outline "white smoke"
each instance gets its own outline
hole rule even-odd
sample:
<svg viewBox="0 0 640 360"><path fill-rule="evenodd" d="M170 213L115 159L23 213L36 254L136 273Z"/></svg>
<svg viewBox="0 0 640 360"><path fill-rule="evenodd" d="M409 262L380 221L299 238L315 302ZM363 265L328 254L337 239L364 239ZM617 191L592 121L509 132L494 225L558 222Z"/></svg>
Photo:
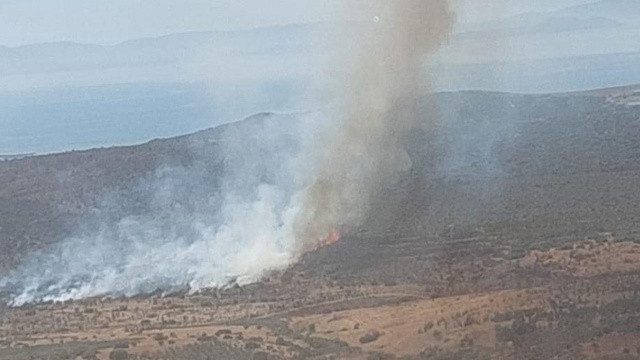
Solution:
<svg viewBox="0 0 640 360"><path fill-rule="evenodd" d="M124 194L109 194L86 220L76 234L54 247L33 256L0 283L0 288L9 293L12 305L51 300L58 301L99 296L130 296L158 291L170 292L223 286L231 281L244 284L256 281L265 271L283 268L295 261L295 243L292 231L293 217L298 210L296 194L313 172L315 140L322 128L324 113L288 115L261 115L227 127L216 141L216 152L209 157L188 167L161 168Z"/></svg>
<svg viewBox="0 0 640 360"><path fill-rule="evenodd" d="M130 193L109 195L76 235L32 258L0 283L0 287L10 294L14 305L35 301L62 300L108 295L112 296L222 286L232 280L242 284L257 280L266 271L286 267L335 228L344 225L357 225L366 214L371 200L402 171L411 165L404 148L405 137L413 128L425 126L426 114L416 112L415 100L427 87L422 77L423 59L437 49L450 33L452 19L447 0L350 0L344 11L368 14L369 21L341 30L352 39L336 46L338 50L332 65L340 76L332 89L341 100L330 115L321 113L293 116L256 118L230 126L218 140L218 151L187 168L160 169Z"/></svg>

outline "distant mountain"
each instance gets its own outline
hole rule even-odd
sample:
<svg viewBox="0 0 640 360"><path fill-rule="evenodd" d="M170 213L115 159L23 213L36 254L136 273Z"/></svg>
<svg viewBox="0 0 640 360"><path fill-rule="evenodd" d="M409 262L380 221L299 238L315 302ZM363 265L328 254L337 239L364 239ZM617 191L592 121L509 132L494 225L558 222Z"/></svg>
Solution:
<svg viewBox="0 0 640 360"><path fill-rule="evenodd" d="M111 46L106 46L65 42L36 44L17 47L0 47L0 75L12 75L33 73L90 70L124 67L132 68L146 66L157 66L202 61L207 54L215 54L219 57L246 56L281 56L300 53L322 41L323 24L301 24L228 32L214 32L182 33L153 38L136 39Z"/></svg>
<svg viewBox="0 0 640 360"><path fill-rule="evenodd" d="M538 24L527 29L532 33L546 33L575 31L590 30L617 27L623 25L619 22L602 17L581 19L573 17L561 17L557 18L553 18L547 19Z"/></svg>
<svg viewBox="0 0 640 360"><path fill-rule="evenodd" d="M585 18L571 17L549 17L548 15L537 13L532 13L497 21L491 21L474 27L458 35L458 38L468 38L492 36L498 35L511 36L515 36L558 33L582 31L608 29L612 29L624 25L617 21L602 17Z"/></svg>
<svg viewBox="0 0 640 360"><path fill-rule="evenodd" d="M628 23L640 23L640 1L636 0L602 0L593 3L575 6L563 9L559 11L555 12L555 16L568 16L588 18L591 17L604 17L618 21Z"/></svg>
<svg viewBox="0 0 640 360"><path fill-rule="evenodd" d="M577 31L614 28L624 25L640 25L640 1L634 0L604 0L593 3L565 8L557 11L545 12L529 12L512 16L506 18L474 24L463 25L460 32L468 36L475 36L491 34L516 35Z"/></svg>

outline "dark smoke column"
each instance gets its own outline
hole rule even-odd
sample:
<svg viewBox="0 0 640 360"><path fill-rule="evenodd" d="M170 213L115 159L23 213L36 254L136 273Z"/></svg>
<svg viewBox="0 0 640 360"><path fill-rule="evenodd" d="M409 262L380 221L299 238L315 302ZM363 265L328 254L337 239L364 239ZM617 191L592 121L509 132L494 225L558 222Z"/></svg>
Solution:
<svg viewBox="0 0 640 360"><path fill-rule="evenodd" d="M384 185L393 182L399 172L412 166L403 146L408 131L427 122L424 114L417 113L413 105L418 95L425 92L427 88L422 65L429 55L434 53L448 37L452 27L453 17L448 0L347 0L344 9L355 16L366 14L370 20L365 24L360 23L347 26L338 36L350 38L346 43L340 43L331 69L341 75L335 90L343 101L332 120L337 122L336 131L322 143L319 169L303 195L301 208L294 223L294 234L302 252L314 247L316 242L326 237L336 227L342 225L357 225L366 213L369 205Z"/></svg>

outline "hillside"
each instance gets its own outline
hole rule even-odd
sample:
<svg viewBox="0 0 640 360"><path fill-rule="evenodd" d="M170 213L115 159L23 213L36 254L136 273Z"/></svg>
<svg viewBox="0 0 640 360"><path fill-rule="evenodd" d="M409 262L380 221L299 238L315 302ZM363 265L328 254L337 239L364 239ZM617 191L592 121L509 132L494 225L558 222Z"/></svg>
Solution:
<svg viewBox="0 0 640 360"><path fill-rule="evenodd" d="M424 114L438 119L436 125L429 133L416 133L407 150L411 154L413 167L396 186L385 191L371 210L370 220L361 228L351 229L348 237L359 241L398 236L425 239L453 239L481 236L496 239L506 252L519 253L538 242L552 244L557 241L568 241L603 232L613 232L630 236L636 235L637 205L640 201L636 178L640 169L640 153L636 144L640 137L639 108L624 104L621 97L603 96L598 92L557 95L519 95L496 93L465 92L438 94L435 101L440 111L430 116L426 102ZM121 199L126 206L117 208L120 212L142 213L151 200L153 190L140 185L164 168L198 169L202 180L213 185L219 180L224 161L225 133L237 127L237 134L249 136L262 123L294 121L295 117L264 114L236 123L181 137L154 141L138 146L102 149L32 157L0 163L0 252L5 271L14 266L21 257L56 243L77 231L80 223L97 209L103 210L105 197ZM191 196L187 187L177 189ZM211 186L209 195L216 193L216 186Z"/></svg>
<svg viewBox="0 0 640 360"><path fill-rule="evenodd" d="M415 131L406 144L413 165L397 182L380 193L362 226L345 226L341 241L309 253L291 268L266 274L262 281L246 286L229 286L197 292L156 293L126 298L97 298L4 308L0 302L0 359L68 359L205 360L220 358L232 360L328 359L347 360L395 359L412 360L545 359L580 360L636 359L640 357L639 305L640 249L637 222L639 211L640 139L640 87L632 86L567 94L530 95L478 92L446 93L424 100L424 115L437 120L430 129ZM294 130L302 115L259 114L244 121L177 138L158 140L137 146L75 152L0 162L1 259L6 268L73 233L76 224L89 221L95 212L116 217L139 214L166 204L187 211L202 204L197 199L214 197L221 175L239 163L266 175L257 180L267 183L276 175L280 157L295 141ZM268 151L264 164L245 161ZM153 185L167 173L169 182ZM170 200L154 204L158 197Z"/></svg>

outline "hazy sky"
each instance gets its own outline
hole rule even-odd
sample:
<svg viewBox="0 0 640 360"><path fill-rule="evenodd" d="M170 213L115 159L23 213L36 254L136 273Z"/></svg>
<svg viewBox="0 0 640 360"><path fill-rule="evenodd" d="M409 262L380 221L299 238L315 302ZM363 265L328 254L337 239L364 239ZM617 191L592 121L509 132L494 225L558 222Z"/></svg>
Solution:
<svg viewBox="0 0 640 360"><path fill-rule="evenodd" d="M139 37L154 36L177 32L247 28L260 26L330 20L335 18L335 4L341 0L0 0L0 45L13 46L39 42L66 41L93 43L113 43ZM541 11L595 1L591 0L455 0L460 11L460 18L467 21L500 17L527 11Z"/></svg>

